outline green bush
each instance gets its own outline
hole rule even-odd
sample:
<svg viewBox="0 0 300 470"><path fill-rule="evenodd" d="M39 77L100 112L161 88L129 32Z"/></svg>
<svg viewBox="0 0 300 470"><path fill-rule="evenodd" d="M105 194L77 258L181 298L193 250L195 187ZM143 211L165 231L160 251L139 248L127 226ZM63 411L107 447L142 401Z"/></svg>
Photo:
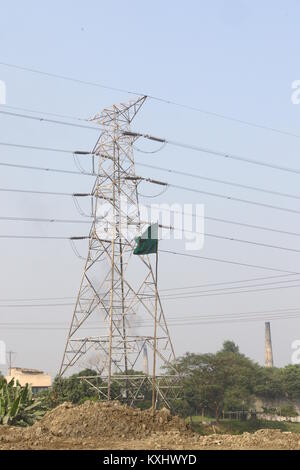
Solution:
<svg viewBox="0 0 300 470"><path fill-rule="evenodd" d="M23 387L12 379L11 381L1 380L0 385L0 424L9 425L19 425L24 426L32 424L35 421L43 416L46 411L46 408L43 403L42 400L33 398L31 387L27 384Z"/></svg>
<svg viewBox="0 0 300 470"><path fill-rule="evenodd" d="M280 415L288 417L294 417L298 416L298 414L296 410L294 405L292 404L288 404L286 405L281 407L279 411L280 413Z"/></svg>

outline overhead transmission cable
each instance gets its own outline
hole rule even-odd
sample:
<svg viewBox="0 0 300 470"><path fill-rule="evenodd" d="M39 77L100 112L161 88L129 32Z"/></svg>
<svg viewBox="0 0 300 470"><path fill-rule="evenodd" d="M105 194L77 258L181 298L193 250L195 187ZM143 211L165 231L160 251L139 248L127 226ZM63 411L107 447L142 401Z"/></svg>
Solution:
<svg viewBox="0 0 300 470"><path fill-rule="evenodd" d="M278 315L274 315L270 318L262 315L258 316L248 317L235 317L231 318L231 317L219 319L213 319L215 318L205 320L181 321L183 320L171 321L167 324L173 327L179 326L180 328L184 327L201 325L216 324L246 323L251 322L263 322L267 319L274 321L279 320L296 319L300 317L300 314L293 313L295 314ZM52 326L46 325L48 326L31 326L15 325L11 324L6 326L1 324L2 329L8 330L37 331L67 331L69 327ZM143 326L146 328L152 328L152 324L148 323L137 323L136 327L137 326ZM85 327L82 329L90 331L96 327L91 326L89 327ZM106 328L100 325L96 328L104 329Z"/></svg>
<svg viewBox="0 0 300 470"><path fill-rule="evenodd" d="M284 277L289 277L297 275L298 274L281 274L283 275L263 276L252 278L242 279L230 281L226 281L201 284L192 285L167 288L160 289L160 292L177 291L189 289L193 289L209 287L221 286L225 285L238 284L248 282L255 282L260 280L264 280L277 279ZM289 280L293 282L293 279Z"/></svg>
<svg viewBox="0 0 300 470"><path fill-rule="evenodd" d="M288 280L275 281L267 283L261 283L249 285L236 286L226 287L221 287L212 289L188 292L180 292L168 294L165 294L161 297L165 299L170 298L175 299L186 298L190 298L202 296L202 294L208 294L212 295L214 294L218 295L227 294L232 294L248 292L256 292L266 290L272 290L278 288L278 289L287 288L291 288L298 287L300 284L294 285L283 285L275 286L281 284L285 284L295 282L299 282L300 279L290 279ZM256 289L261 287L268 287L265 289ZM269 289L270 286L273 289Z"/></svg>
<svg viewBox="0 0 300 470"><path fill-rule="evenodd" d="M295 236L300 236L300 233L277 229L264 226L245 223L240 222L232 220L220 218L215 217L205 216L205 219L217 222L242 226L255 229L274 232ZM1 162L0 166L3 166L45 171L50 172L56 172L77 174L81 174L89 176L96 176L96 173L81 172L77 172L70 170L66 170L51 168L32 166L27 165L13 164L5 162ZM21 145L5 143L0 143L0 145L5 145L39 150L43 150L57 152L63 152L67 153L74 154L74 151L69 150L40 147ZM292 198L298 199L300 196L284 193L280 193L276 191L276 194ZM253 187L248 186L249 189L252 189L265 192L265 190L261 188ZM159 169L170 172L171 170L158 167L151 165L151 169L152 168ZM171 211L165 208L161 208L160 210L166 211L174 213L179 213L181 212L173 210ZM190 214L194 218L201 218L195 214ZM137 163L137 165L144 166L150 166L145 164ZM226 182L226 184L231 184L233 183ZM82 153L86 154L89 152L83 152Z"/></svg>
<svg viewBox="0 0 300 470"><path fill-rule="evenodd" d="M295 232L283 230L265 226L246 223L241 222L232 220L208 216L202 216L192 213L188 215L196 219L203 219L226 224L231 224L244 227L253 229L273 232L287 235L296 236L300 236L300 232ZM159 211L167 212L171 214L183 214L183 211L178 211L174 209L169 209L161 207ZM150 205L145 204L145 207L151 208Z"/></svg>
<svg viewBox="0 0 300 470"><path fill-rule="evenodd" d="M12 117L14 117L32 120L42 122L53 124L68 126L73 127L86 129L93 130L98 132L102 131L100 127L93 126L85 124L72 123L72 122L58 120L42 117L44 116L35 116L27 114L23 114L10 111L4 111L0 109L0 114L5 115Z"/></svg>
<svg viewBox="0 0 300 470"><path fill-rule="evenodd" d="M240 262L237 261L220 258L203 256L201 255L194 255L190 253L178 252L170 250L164 250L160 249L159 251L163 253L173 254L174 255L192 258L196 259L200 259L214 262L218 262L228 264L253 268L261 269L265 269L271 271L280 272L288 274L300 274L299 272L291 271L275 268L252 264Z"/></svg>
<svg viewBox="0 0 300 470"><path fill-rule="evenodd" d="M252 240L242 239L234 237L215 234L207 232L199 232L191 230L179 229L173 228L175 227L170 227L170 230L192 233L196 235L202 235L227 241L242 243L258 246L264 247L291 252L300 253L300 249L284 246L258 242ZM65 219L49 218L27 217L4 216L0 216L0 220L13 221L31 222L54 223L69 223L74 224L79 223L87 224L91 225L92 221L91 220Z"/></svg>
<svg viewBox="0 0 300 470"><path fill-rule="evenodd" d="M19 144L7 142L0 142L0 146L4 146L8 147L25 149L32 150L36 150L53 152L58 153L64 153L73 155L74 154L89 155L93 155L93 152L76 150L64 149L52 147L48 147L32 145L23 144Z"/></svg>
<svg viewBox="0 0 300 470"><path fill-rule="evenodd" d="M30 170L45 171L49 173L57 173L72 174L77 175L96 176L96 173L78 171L72 170L53 168L44 167L19 164L10 163L6 162L0 162L0 166L4 167L13 168L25 169Z"/></svg>
<svg viewBox="0 0 300 470"><path fill-rule="evenodd" d="M291 168L280 165L276 165L258 160L244 157L203 147L181 142L163 138L151 136L152 135L133 132L127 132L124 134L138 137L142 137L151 140L159 141L163 144L169 144L174 146L196 151L217 156L242 162L261 166L291 173L300 174L300 169ZM80 127L99 132L100 128L94 126L72 123L64 121L59 121L41 117L15 113L0 110L0 114L17 117L30 119L49 123L66 125L74 127Z"/></svg>
<svg viewBox="0 0 300 470"><path fill-rule="evenodd" d="M300 274L300 273L293 271L284 270L282 269L253 264L240 262L232 260L225 259L212 257L207 257L199 255L194 255L186 253L178 252L167 250L161 250L160 248L160 252L165 253L193 258L203 259L209 261L224 263L251 268L267 270L276 272L280 272L288 274ZM48 236L40 235L42 236L30 235L20 235L9 234L5 235L0 235L0 239L37 239L70 240L87 240L91 237L89 235L73 236ZM108 239L102 241L109 243Z"/></svg>
<svg viewBox="0 0 300 470"><path fill-rule="evenodd" d="M14 106L6 104L0 104L0 108L6 109L10 109L27 113L41 114L48 115L54 117L58 117L64 119L71 119L77 121L86 122L90 122L89 119L76 116L68 115L57 113L42 110L27 108Z"/></svg>
<svg viewBox="0 0 300 470"><path fill-rule="evenodd" d="M164 172L171 174L175 174L201 180L208 181L240 188L252 190L265 193L299 200L300 196L288 193L272 190L265 189L260 187L233 182L226 180L214 178L206 177L198 174L185 172L159 166L136 162L136 166L139 166ZM7 162L1 162L0 165L3 166L35 170L76 174L80 174L88 176L97 176L96 173L86 171L80 167L80 171L75 171L52 168L48 168L37 166L33 166L18 164L14 164ZM78 151L74 151L63 149L58 149L43 147L28 146L19 144L15 144L0 142L0 145L21 148L61 152L72 154L77 157L79 154L92 155L92 152Z"/></svg>
<svg viewBox="0 0 300 470"><path fill-rule="evenodd" d="M250 282L255 282L261 280L279 279L285 277L292 277L296 275L282 274L280 275L264 276L228 281L223 281L193 285L168 288L164 288L160 289L160 292L164 292L177 290L177 291L189 289L201 288L224 285L241 283ZM58 296L54 297L29 297L4 298L0 298L0 302L22 302L51 301L76 299L76 296L64 296L60 297ZM300 310L300 307L295 308Z"/></svg>
<svg viewBox="0 0 300 470"><path fill-rule="evenodd" d="M240 294L252 292L256 292L272 290L281 289L285 289L299 287L299 284L295 285L277 286L273 286L281 283L298 282L300 279L296 279L294 280L276 281L268 283L263 283L245 286L233 287L227 287L215 289L211 289L193 292L185 292L168 294L164 294L160 296L161 299L166 300L170 300L195 298L211 296L230 295ZM36 307L70 306L74 305L74 302L61 303L59 302L54 302L55 298L54 297L50 303L34 303L33 304L31 300L30 303L23 304L15 303L8 303L4 304L0 302L0 307L25 307L23 308ZM257 287L266 287L267 288L260 289ZM131 300L133 298L127 298L127 300ZM68 297L64 298L68 300ZM25 301L29 302L29 300Z"/></svg>
<svg viewBox="0 0 300 470"><path fill-rule="evenodd" d="M89 236L47 236L43 235L39 236L35 235L18 235L10 234L4 235L0 234L0 239L37 239L58 240L86 240L90 238Z"/></svg>
<svg viewBox="0 0 300 470"><path fill-rule="evenodd" d="M135 96L139 96L143 95L154 101L195 112L198 112L205 115L221 119L259 129L287 136L299 138L299 134L269 126L237 118L220 113L207 110L200 107L157 96L151 94L138 92L123 88L106 85L97 82L80 79L61 74L47 72L33 68L18 65L5 62L0 62L0 65L13 69L33 73L39 75L71 82L79 84L108 90Z"/></svg>
<svg viewBox="0 0 300 470"><path fill-rule="evenodd" d="M202 194L210 197L214 197L228 200L244 204L254 205L259 207L263 207L268 209L272 209L296 214L300 214L300 210L285 207L281 206L264 203L258 201L254 201L249 199L239 198L234 196L208 191L206 191L195 188L169 183L162 183L167 187L181 190L191 192ZM29 192L41 194L55 194L63 196L69 196L69 193L59 193L40 191L33 191L13 189L9 189L1 188L0 191L15 192ZM87 193L86 196L91 196L91 193Z"/></svg>
<svg viewBox="0 0 300 470"><path fill-rule="evenodd" d="M300 200L300 195L296 195L288 193L272 190L250 185L247 185L226 180L208 177L195 173L191 173L163 167L144 163L136 162L134 165L144 167L149 169L153 169L168 173L169 174L174 174L189 177L195 179L199 179L205 181L217 183L231 186L244 189L252 190L269 194Z"/></svg>
<svg viewBox="0 0 300 470"><path fill-rule="evenodd" d="M177 141L172 140L143 133L130 131L127 131L122 133L124 135L133 137L133 139L143 138L157 142L166 143L178 147L206 154L209 154L218 157L229 159L245 163L261 166L277 170L298 174L300 174L300 169L287 167L286 166L278 165L273 164L259 160L245 157L225 152L196 145Z"/></svg>
<svg viewBox="0 0 300 470"><path fill-rule="evenodd" d="M227 158L233 158L243 162L259 165L278 170L285 171L297 174L300 174L300 169L276 165L271 164L257 160L254 160L242 157L235 156L225 153L207 149L204 150L202 147L191 146L182 143L180 146L185 146L188 148L192 148L201 152L208 153L212 153ZM22 144L18 144L7 142L0 142L1 146L30 149L33 150L39 150L64 153L75 155L97 155L93 152L84 150L73 150L38 146ZM186 172L180 172L180 171L153 165L137 162L136 165L142 166L172 173L182 175L203 179L202 175L193 174ZM127 132L128 135L143 137L152 140L161 138L156 138L147 134L140 134L133 132ZM219 180L215 179L215 181L223 184L238 185L238 183L230 182L223 180ZM254 186L247 185L242 185L246 189L261 190L264 188L258 188ZM278 195L289 197L294 197L298 199L299 197L284 193L278 192ZM172 141L164 141L169 143ZM263 190L266 192L269 190Z"/></svg>

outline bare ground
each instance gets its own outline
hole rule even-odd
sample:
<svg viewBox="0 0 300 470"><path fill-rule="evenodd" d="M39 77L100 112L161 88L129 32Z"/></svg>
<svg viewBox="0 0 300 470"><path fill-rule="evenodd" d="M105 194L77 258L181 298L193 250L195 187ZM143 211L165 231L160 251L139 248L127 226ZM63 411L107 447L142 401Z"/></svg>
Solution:
<svg viewBox="0 0 300 470"><path fill-rule="evenodd" d="M206 436L201 436L190 431L186 423L178 417L171 416L167 410L161 410L152 415L150 411L142 411L121 405L117 402L109 403L101 403L87 402L82 405L76 406L66 403L47 413L42 420L27 428L0 426L0 449L97 449L101 450L114 449L153 449L162 450L201 449L205 450L216 449L282 449L287 450L300 449L300 434L263 429L253 433L245 433L241 435L213 434Z"/></svg>

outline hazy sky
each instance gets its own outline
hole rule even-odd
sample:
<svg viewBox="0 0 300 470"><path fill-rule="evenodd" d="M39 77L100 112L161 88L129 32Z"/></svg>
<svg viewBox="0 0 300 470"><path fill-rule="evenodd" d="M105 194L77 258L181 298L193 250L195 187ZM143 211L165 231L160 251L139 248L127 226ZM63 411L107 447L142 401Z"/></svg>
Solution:
<svg viewBox="0 0 300 470"><path fill-rule="evenodd" d="M299 1L259 0L164 1L120 0L110 2L88 0L17 1L0 1L0 61L169 99L213 112L287 131L300 135L300 107L291 103L291 83L300 78L298 53L300 9ZM14 363L19 366L34 367L56 374L62 355L67 329L72 313L72 301L78 290L83 262L75 256L67 241L0 239L0 339L6 342L7 348L16 352ZM263 312L256 321L170 326L176 353L216 351L227 338L238 343L242 351L260 363L264 362L264 320L271 320L275 365L290 363L293 340L300 339L299 318L273 320L267 310L299 308L300 274L292 284L297 287L238 294L212 295L180 300L166 299L164 304L167 317L223 315L239 312ZM265 162L299 169L300 139L195 111L148 100L135 121L135 129ZM130 99L130 95L17 70L0 65L0 80L6 81L7 105L87 118L109 105ZM292 213L171 189L157 201L205 204L205 215L299 233L299 200L163 173L139 167L140 173L183 185L292 209ZM136 161L292 194L300 197L299 175L221 158L167 145L161 152L151 155L136 152ZM162 289L276 275L280 273L259 269L160 254L160 285ZM32 121L0 114L0 141L71 149L92 147L97 137L94 131ZM196 254L298 272L300 253L206 237L204 249ZM2 192L0 196L0 216L81 218L70 198L15 194ZM51 174L1 167L0 188L16 188L70 192L89 191L94 181L90 177ZM263 243L298 248L299 237L215 222L206 220L206 232ZM53 224L6 221L0 220L0 235L79 235L88 233L89 224ZM20 163L76 170L72 157L60 154L1 147L0 162ZM49 298L72 297L63 301L69 305L54 307L21 307L25 302L16 299ZM163 241L160 246L184 251L183 241ZM81 242L76 245L82 257L86 255L87 243ZM145 186L145 195L154 190Z"/></svg>

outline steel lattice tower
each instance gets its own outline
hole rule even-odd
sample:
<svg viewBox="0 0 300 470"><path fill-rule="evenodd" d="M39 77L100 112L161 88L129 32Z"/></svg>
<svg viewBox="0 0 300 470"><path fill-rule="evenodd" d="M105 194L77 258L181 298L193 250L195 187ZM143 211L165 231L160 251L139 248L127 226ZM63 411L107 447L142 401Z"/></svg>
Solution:
<svg viewBox="0 0 300 470"><path fill-rule="evenodd" d="M92 193L93 221L90 233L88 253L76 302L60 370L60 376L64 374L81 361L83 357L96 351L101 357L101 385L98 389L100 396L105 399L110 399L112 379L122 381L123 393L128 403L133 403L145 381L153 381L153 377L144 375L136 375L132 372L138 367L142 370L144 346L149 350L149 363L157 362L157 371L163 364L171 367L173 376L164 377L162 381L154 378L157 396L169 406L168 395L177 372L174 366L175 356L159 295L158 295L156 322L154 313L156 286L150 256L132 256L135 243L133 233L142 229L143 223L140 219L138 192L138 185L143 179L136 175L133 152L133 138L130 134L130 124L145 101L146 97L142 97L133 102L117 105L103 111L92 120L99 124L100 136L92 152L98 160L97 178ZM83 335L84 327L92 316L100 321L106 331L106 335L98 334L87 337ZM139 331L139 325L150 321L153 326L147 336L144 331ZM95 387L91 376L84 379ZM156 327L156 336L152 333ZM123 230L126 225L128 230Z"/></svg>

